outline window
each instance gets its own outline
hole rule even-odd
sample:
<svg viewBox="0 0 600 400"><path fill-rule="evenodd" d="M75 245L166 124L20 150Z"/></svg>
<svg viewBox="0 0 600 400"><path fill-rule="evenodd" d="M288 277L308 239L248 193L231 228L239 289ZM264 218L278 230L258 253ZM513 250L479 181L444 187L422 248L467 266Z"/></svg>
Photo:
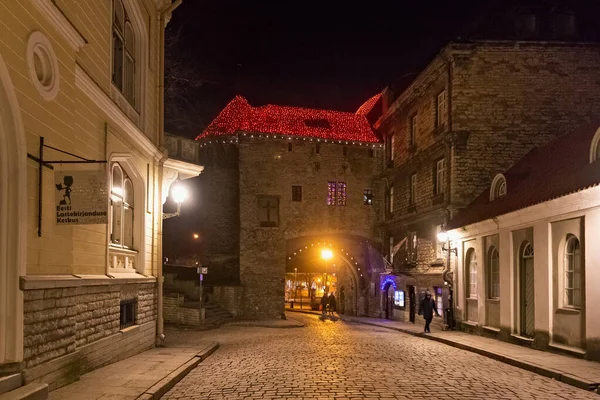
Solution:
<svg viewBox="0 0 600 400"><path fill-rule="evenodd" d="M394 238L395 237L391 236L389 238L389 259L391 264L393 264L394 250L393 252L394 246Z"/></svg>
<svg viewBox="0 0 600 400"><path fill-rule="evenodd" d="M573 235L569 235L565 246L564 267L564 305L568 307L581 308L581 249L579 240Z"/></svg>
<svg viewBox="0 0 600 400"><path fill-rule="evenodd" d="M434 190L434 195L439 195L443 194L446 186L446 162L444 157L436 162L436 172Z"/></svg>
<svg viewBox="0 0 600 400"><path fill-rule="evenodd" d="M302 186L298 185L293 185L292 188L292 201L294 201L298 202L302 201Z"/></svg>
<svg viewBox="0 0 600 400"><path fill-rule="evenodd" d="M418 241L417 232L409 232L408 237L408 241L407 245L409 260L412 262L416 262L417 258L417 253Z"/></svg>
<svg viewBox="0 0 600 400"><path fill-rule="evenodd" d="M394 187L392 186L390 186L388 190L388 210L390 214L393 213L394 209Z"/></svg>
<svg viewBox="0 0 600 400"><path fill-rule="evenodd" d="M335 206L336 205L337 193L337 183L332 181L328 181L327 205L331 206Z"/></svg>
<svg viewBox="0 0 600 400"><path fill-rule="evenodd" d="M488 291L490 299L498 299L500 295L500 283L499 260L499 254L497 248L493 245L489 250L488 255L488 278L489 286Z"/></svg>
<svg viewBox="0 0 600 400"><path fill-rule="evenodd" d="M445 123L447 115L446 91L444 90L438 94L436 100L436 113L435 126L436 128L441 126Z"/></svg>
<svg viewBox="0 0 600 400"><path fill-rule="evenodd" d="M346 156L348 155L348 147L344 146L343 147L343 155Z"/></svg>
<svg viewBox="0 0 600 400"><path fill-rule="evenodd" d="M290 142L288 142L288 152L291 152L293 147L292 143Z"/></svg>
<svg viewBox="0 0 600 400"><path fill-rule="evenodd" d="M439 314L443 316L443 292L441 287L433 287L434 291L434 299L436 304L436 308Z"/></svg>
<svg viewBox="0 0 600 400"><path fill-rule="evenodd" d="M370 148L369 151L369 156L370 158L374 158L375 154L375 150L372 148Z"/></svg>
<svg viewBox="0 0 600 400"><path fill-rule="evenodd" d="M112 165L112 176L110 202L111 208L111 220L110 231L111 245L123 248L134 249L133 237L134 217L134 193L132 181L127 174L117 162Z"/></svg>
<svg viewBox="0 0 600 400"><path fill-rule="evenodd" d="M365 189L363 195L363 204L366 205L372 205L373 203L373 194L372 190L368 189Z"/></svg>
<svg viewBox="0 0 600 400"><path fill-rule="evenodd" d="M394 160L395 146L395 135L392 135L390 141L390 161L392 161Z"/></svg>
<svg viewBox="0 0 600 400"><path fill-rule="evenodd" d="M490 192L490 201L494 200L501 197L506 196L507 192L507 187L506 180L503 174L499 174L493 179Z"/></svg>
<svg viewBox="0 0 600 400"><path fill-rule="evenodd" d="M337 193L337 205L340 206L346 206L347 201L347 197L346 190L347 186L345 182L338 182Z"/></svg>
<svg viewBox="0 0 600 400"><path fill-rule="evenodd" d="M123 329L133 325L136 323L137 313L137 299L132 299L130 300L124 300L120 302L120 329Z"/></svg>
<svg viewBox="0 0 600 400"><path fill-rule="evenodd" d="M277 197L269 196L261 196L258 198L259 214L259 221L261 227L278 227L279 200Z"/></svg>
<svg viewBox="0 0 600 400"><path fill-rule="evenodd" d="M416 192L417 178L417 174L413 174L410 178L410 187L409 198L409 202L411 205L415 204L416 200Z"/></svg>
<svg viewBox="0 0 600 400"><path fill-rule="evenodd" d="M316 144L315 149L315 154L320 154L320 144Z"/></svg>
<svg viewBox="0 0 600 400"><path fill-rule="evenodd" d="M410 123L409 146L413 146L416 142L417 129L418 127L417 122L417 116L416 114L411 118Z"/></svg>
<svg viewBox="0 0 600 400"><path fill-rule="evenodd" d="M467 252L466 263L467 261L466 270L466 288L467 290L466 297L476 299L477 297L477 262L475 250L471 247Z"/></svg>
<svg viewBox="0 0 600 400"><path fill-rule="evenodd" d="M112 25L113 38L112 82L123 94L130 104L134 105L135 99L135 36L133 27L121 0L113 0L113 27Z"/></svg>

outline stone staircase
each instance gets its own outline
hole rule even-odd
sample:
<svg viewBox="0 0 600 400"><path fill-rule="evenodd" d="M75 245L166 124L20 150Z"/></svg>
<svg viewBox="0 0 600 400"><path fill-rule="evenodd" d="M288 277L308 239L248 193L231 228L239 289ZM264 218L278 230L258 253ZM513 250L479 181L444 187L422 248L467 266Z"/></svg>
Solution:
<svg viewBox="0 0 600 400"><path fill-rule="evenodd" d="M205 324L209 325L218 326L222 325L226 323L235 321L235 317L227 311L222 308L217 304L211 302L204 304L205 312Z"/></svg>
<svg viewBox="0 0 600 400"><path fill-rule="evenodd" d="M23 379L21 373L13 373L15 374L0 375L0 400L48 400L48 385L44 383L33 383L23 386Z"/></svg>

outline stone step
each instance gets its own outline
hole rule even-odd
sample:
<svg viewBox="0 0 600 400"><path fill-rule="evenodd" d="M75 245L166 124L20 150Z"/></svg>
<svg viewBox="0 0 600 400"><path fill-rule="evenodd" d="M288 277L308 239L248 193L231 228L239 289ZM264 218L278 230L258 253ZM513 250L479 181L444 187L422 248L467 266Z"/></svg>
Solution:
<svg viewBox="0 0 600 400"><path fill-rule="evenodd" d="M32 383L25 386L20 387L11 391L0 395L0 400L47 400L49 395L48 385L44 383Z"/></svg>
<svg viewBox="0 0 600 400"><path fill-rule="evenodd" d="M12 374L4 376L0 376L0 395L9 392L22 386L23 382L21 373L15 373L17 374Z"/></svg>

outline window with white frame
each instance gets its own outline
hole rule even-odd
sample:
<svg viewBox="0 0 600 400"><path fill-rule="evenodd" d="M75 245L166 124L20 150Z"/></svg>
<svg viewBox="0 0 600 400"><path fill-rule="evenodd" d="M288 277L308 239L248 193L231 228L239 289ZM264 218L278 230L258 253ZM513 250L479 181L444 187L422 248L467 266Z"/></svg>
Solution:
<svg viewBox="0 0 600 400"><path fill-rule="evenodd" d="M493 179L490 191L490 201L494 200L501 197L506 196L507 192L507 186L506 179L503 174L499 174Z"/></svg>
<svg viewBox="0 0 600 400"><path fill-rule="evenodd" d="M477 299L477 262L475 250L471 247L467 252L466 263L467 261L466 270L466 278L467 282L466 287L467 291L466 296L468 298Z"/></svg>
<svg viewBox="0 0 600 400"><path fill-rule="evenodd" d="M489 299L498 299L500 295L500 283L499 260L499 253L496 247L492 246L489 250L488 254L488 265Z"/></svg>
<svg viewBox="0 0 600 400"><path fill-rule="evenodd" d="M389 255L390 263L394 264L393 263L393 261L394 253L393 255L394 243L394 238L395 237L391 236L389 238Z"/></svg>
<svg viewBox="0 0 600 400"><path fill-rule="evenodd" d="M434 194L439 195L443 194L445 189L446 183L446 161L444 157L436 162L436 172L435 183Z"/></svg>
<svg viewBox="0 0 600 400"><path fill-rule="evenodd" d="M417 178L417 174L412 174L410 178L410 185L409 198L409 202L411 205L416 203L416 192Z"/></svg>
<svg viewBox="0 0 600 400"><path fill-rule="evenodd" d="M394 189L393 185L389 187L388 192L388 208L389 214L392 214L394 210Z"/></svg>
<svg viewBox="0 0 600 400"><path fill-rule="evenodd" d="M396 135L392 134L390 142L390 161L392 161L394 160L395 152L395 136Z"/></svg>
<svg viewBox="0 0 600 400"><path fill-rule="evenodd" d="M573 235L568 235L565 246L564 265L564 298L563 305L567 307L580 308L581 306L581 270L582 272L581 248L579 240Z"/></svg>
<svg viewBox="0 0 600 400"><path fill-rule="evenodd" d="M134 193L133 184L131 180L119 163L113 163L111 167L112 171L112 175L110 197L111 212L110 235L110 241L112 246L128 249L134 249Z"/></svg>
<svg viewBox="0 0 600 400"><path fill-rule="evenodd" d="M435 120L436 124L436 128L441 126L445 123L447 115L446 91L444 90L437 95L436 100L436 118Z"/></svg>
<svg viewBox="0 0 600 400"><path fill-rule="evenodd" d="M418 124L417 114L413 115L410 121L410 129L409 142L409 146L411 146L415 144L416 143L416 139Z"/></svg>
<svg viewBox="0 0 600 400"><path fill-rule="evenodd" d="M129 103L135 106L135 52L136 40L133 26L122 1L123 0L113 0L113 10L112 33L113 48L112 71L112 82L123 94Z"/></svg>

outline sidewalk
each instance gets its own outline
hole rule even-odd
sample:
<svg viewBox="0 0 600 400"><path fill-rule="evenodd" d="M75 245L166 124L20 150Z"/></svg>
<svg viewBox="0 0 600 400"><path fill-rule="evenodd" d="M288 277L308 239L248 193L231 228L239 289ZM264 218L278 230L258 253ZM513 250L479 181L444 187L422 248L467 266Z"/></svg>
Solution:
<svg viewBox="0 0 600 400"><path fill-rule="evenodd" d="M51 400L133 400L138 399L142 400L158 399L178 382L202 361L218 348L218 343L206 343L198 348L186 348L168 347L154 348L137 355L90 372L82 376L80 380L51 392L49 398Z"/></svg>
<svg viewBox="0 0 600 400"><path fill-rule="evenodd" d="M469 351L554 379L579 388L593 391L597 390L600 384L600 363L533 349L493 339L457 331L436 331L425 334L422 326L398 321L360 317L341 316L343 321L359 323L386 328L440 342L458 348Z"/></svg>

